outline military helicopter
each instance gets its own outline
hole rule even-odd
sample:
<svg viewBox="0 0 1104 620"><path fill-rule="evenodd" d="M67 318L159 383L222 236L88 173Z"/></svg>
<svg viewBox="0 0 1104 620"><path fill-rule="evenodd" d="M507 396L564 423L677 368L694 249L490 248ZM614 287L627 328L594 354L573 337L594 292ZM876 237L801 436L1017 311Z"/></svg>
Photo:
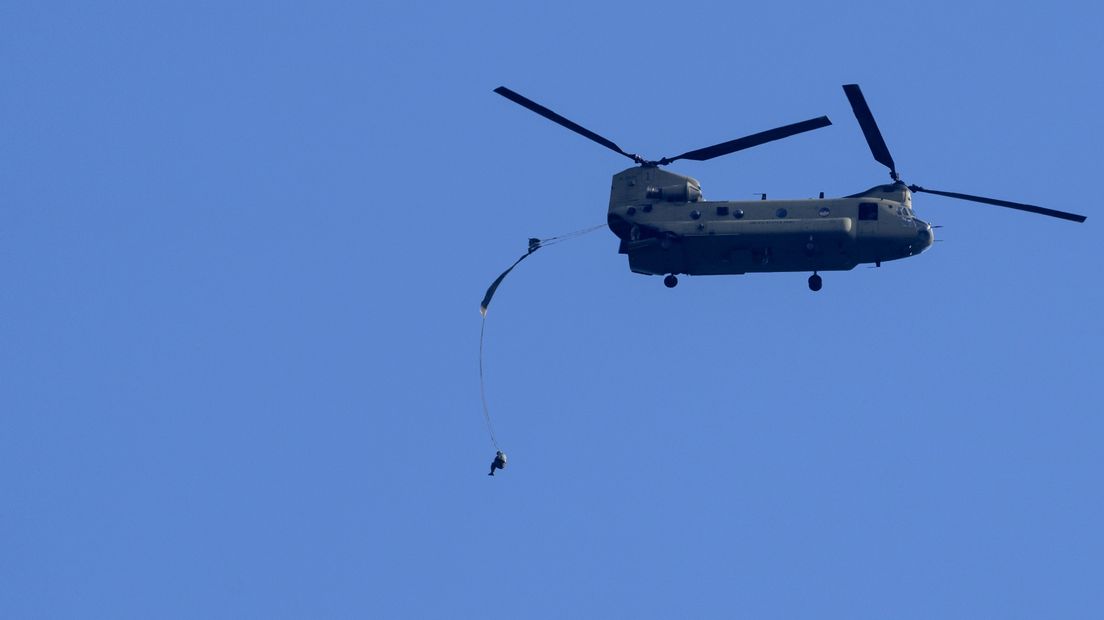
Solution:
<svg viewBox="0 0 1104 620"><path fill-rule="evenodd" d="M934 244L933 226L913 215L911 194L921 192L1020 210L1082 223L1086 216L1031 205L966 194L928 189L903 182L858 84L842 86L875 160L888 168L892 182L841 198L785 200L714 201L704 200L698 180L659 168L679 160L703 161L830 125L826 115L654 161L623 150L613 142L501 85L494 92L637 163L613 176L607 221L610 229L620 240L619 252L627 256L631 272L665 276L663 282L670 289L678 284L677 275L718 275L757 272L812 272L807 284L813 292L822 289L820 271L848 271L860 264L880 263L918 255Z"/></svg>

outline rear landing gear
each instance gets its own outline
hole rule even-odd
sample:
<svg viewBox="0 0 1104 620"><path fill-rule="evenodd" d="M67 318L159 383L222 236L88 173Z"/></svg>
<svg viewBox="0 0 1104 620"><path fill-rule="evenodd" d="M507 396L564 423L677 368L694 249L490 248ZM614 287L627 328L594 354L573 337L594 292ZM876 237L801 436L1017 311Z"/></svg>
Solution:
<svg viewBox="0 0 1104 620"><path fill-rule="evenodd" d="M663 281L664 285L668 288L673 288L677 286L678 280L676 276L672 274L670 274L665 277Z"/></svg>
<svg viewBox="0 0 1104 620"><path fill-rule="evenodd" d="M815 292L821 290L822 286L822 278L814 272L814 274L808 278L808 285L811 291Z"/></svg>

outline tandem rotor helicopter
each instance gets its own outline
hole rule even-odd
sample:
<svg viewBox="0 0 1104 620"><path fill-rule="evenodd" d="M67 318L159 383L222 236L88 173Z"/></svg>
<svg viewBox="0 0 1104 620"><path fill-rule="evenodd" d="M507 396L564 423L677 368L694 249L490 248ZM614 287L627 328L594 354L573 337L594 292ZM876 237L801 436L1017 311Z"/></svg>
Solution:
<svg viewBox="0 0 1104 620"><path fill-rule="evenodd" d="M659 168L679 160L704 161L830 125L826 115L654 161L625 151L611 141L501 85L494 92L639 164L613 175L607 221L610 229L620 240L619 253L627 255L631 272L650 275L665 275L663 282L670 289L678 285L677 275L718 275L757 272L812 272L807 284L813 292L822 289L822 279L818 272L851 270L859 264L884 262L915 256L934 244L933 226L915 217L912 208L912 193L921 192L1035 213L1076 222L1085 222L1085 216L1031 205L966 194L928 189L901 181L892 158L858 84L842 86L875 160L888 168L892 182L844 197L794 200L715 201L704 200L698 180Z"/></svg>

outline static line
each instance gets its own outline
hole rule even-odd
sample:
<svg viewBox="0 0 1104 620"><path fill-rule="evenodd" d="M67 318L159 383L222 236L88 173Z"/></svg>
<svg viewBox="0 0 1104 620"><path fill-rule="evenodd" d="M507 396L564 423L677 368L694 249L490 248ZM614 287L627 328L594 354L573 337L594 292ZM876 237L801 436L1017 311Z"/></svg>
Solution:
<svg viewBox="0 0 1104 620"><path fill-rule="evenodd" d="M483 314L480 337L479 358L480 393L481 397L483 412L487 429L494 448L498 451L499 449L489 411L485 394L485 385L483 360L484 354L484 342L486 315Z"/></svg>

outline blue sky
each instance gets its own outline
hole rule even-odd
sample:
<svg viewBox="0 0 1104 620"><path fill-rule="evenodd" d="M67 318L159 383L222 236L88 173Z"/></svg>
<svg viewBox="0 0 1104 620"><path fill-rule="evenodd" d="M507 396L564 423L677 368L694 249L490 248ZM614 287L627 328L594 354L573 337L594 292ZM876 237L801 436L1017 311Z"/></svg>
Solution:
<svg viewBox="0 0 1104 620"><path fill-rule="evenodd" d="M1101 319L1099 227L1101 9L1078 2L1026 7L973 1L896 4L526 3L36 3L0 8L0 158L0 617L917 617L1099 617L1103 610ZM848 195L889 179L871 157L839 85L860 83L905 180L930 187L1029 202L1090 216L1084 225L921 194L913 204L944 240L919 258L824 275L824 291L809 293L804 274L686 277L675 291L629 270L608 230L543 250L522 264L498 292L487 323L488 399L510 467L494 480L484 475L493 452L480 415L477 357L480 299L488 283L526 248L524 242L604 222L610 177L629 162L491 93L501 83L653 159L827 113L834 126L708 162L678 162L671 170L698 178L708 199Z"/></svg>

